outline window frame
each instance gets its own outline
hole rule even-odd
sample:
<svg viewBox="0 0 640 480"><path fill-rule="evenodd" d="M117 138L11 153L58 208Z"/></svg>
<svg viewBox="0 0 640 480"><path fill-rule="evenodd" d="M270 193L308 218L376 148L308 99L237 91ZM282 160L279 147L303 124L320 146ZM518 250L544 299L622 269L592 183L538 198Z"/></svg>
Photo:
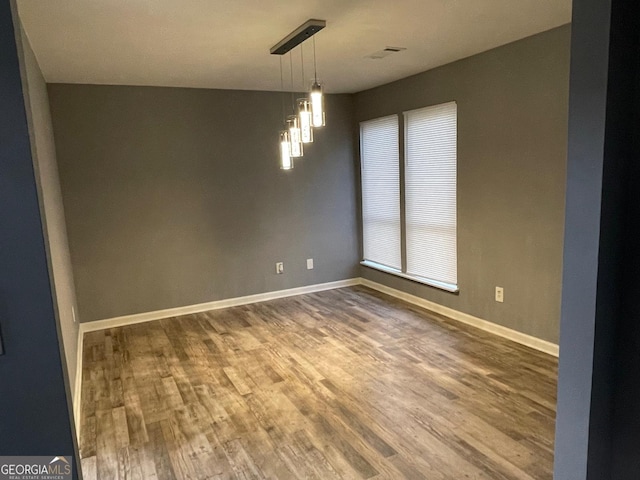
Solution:
<svg viewBox="0 0 640 480"><path fill-rule="evenodd" d="M421 284L436 288L456 295L460 291L458 283L454 284L407 273L406 187L407 185L406 172L407 161L405 152L407 141L406 114L424 109L452 103L456 104L456 179L455 183L456 199L456 242L455 265L457 282L458 262L458 217L457 213L458 207L458 178L457 174L458 166L458 155L457 151L458 137L458 116L457 101L448 101L409 110L394 114L398 121L398 151L400 194L401 258L401 270L369 260L361 259L360 265ZM362 180L364 165L362 158L362 124L374 120L391 116L385 115L360 122L360 134L359 145L360 149L361 201L363 201ZM362 234L364 235L364 222L363 209L361 204ZM360 239L364 242L364 236Z"/></svg>

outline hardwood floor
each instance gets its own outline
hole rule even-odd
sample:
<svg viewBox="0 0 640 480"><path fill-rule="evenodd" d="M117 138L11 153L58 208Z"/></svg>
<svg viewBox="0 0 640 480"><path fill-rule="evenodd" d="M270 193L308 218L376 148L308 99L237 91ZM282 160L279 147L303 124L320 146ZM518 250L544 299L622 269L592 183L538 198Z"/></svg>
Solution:
<svg viewBox="0 0 640 480"><path fill-rule="evenodd" d="M88 333L84 337L81 445L84 479L332 479L544 479L552 479L557 359L361 287L352 287Z"/></svg>

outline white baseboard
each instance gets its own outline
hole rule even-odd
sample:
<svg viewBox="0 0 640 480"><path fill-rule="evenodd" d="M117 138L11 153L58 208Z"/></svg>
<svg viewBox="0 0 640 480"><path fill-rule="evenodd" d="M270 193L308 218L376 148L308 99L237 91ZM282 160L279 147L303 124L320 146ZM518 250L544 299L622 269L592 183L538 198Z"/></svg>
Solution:
<svg viewBox="0 0 640 480"><path fill-rule="evenodd" d="M306 286L227 299L187 306L123 316L80 324L81 334L88 332L135 324L171 317L190 314L266 301L281 298L356 285L360 284L360 278L354 278L343 280Z"/></svg>
<svg viewBox="0 0 640 480"><path fill-rule="evenodd" d="M373 289L427 309L450 318L516 342L551 355L557 357L559 356L559 345L508 328L450 308L407 293L363 278L361 278L361 284Z"/></svg>

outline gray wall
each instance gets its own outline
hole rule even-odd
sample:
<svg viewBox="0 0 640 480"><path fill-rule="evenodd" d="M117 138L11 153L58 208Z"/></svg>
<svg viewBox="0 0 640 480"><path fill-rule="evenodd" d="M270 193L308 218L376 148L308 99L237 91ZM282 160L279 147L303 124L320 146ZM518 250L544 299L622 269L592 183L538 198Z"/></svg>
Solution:
<svg viewBox="0 0 640 480"><path fill-rule="evenodd" d="M27 117L29 124L31 147L38 188L41 212L45 234L54 302L63 344L68 374L73 387L76 377L77 357L78 325L75 321L73 311L76 302L74 284L68 244L64 211L58 173L49 103L46 84L40 70L38 63L22 27L21 36L24 55L23 64L24 69L23 76ZM76 389L71 388L72 396Z"/></svg>
<svg viewBox="0 0 640 480"><path fill-rule="evenodd" d="M84 322L354 277L358 275L358 246L352 98L347 95L328 96L326 128L317 131L315 141L292 172L279 171L277 134L282 122L281 93L164 88L52 84L49 91L80 319ZM285 274L275 275L275 261L285 261ZM306 271L306 258L314 258L316 268Z"/></svg>
<svg viewBox="0 0 640 480"><path fill-rule="evenodd" d="M360 267L363 277L542 339L557 343L559 327L566 163L570 29L568 25L399 81L356 94L356 121L360 121L453 100L458 103L458 267L459 295L452 294L396 277L365 267ZM504 286L504 304L494 301L494 286Z"/></svg>

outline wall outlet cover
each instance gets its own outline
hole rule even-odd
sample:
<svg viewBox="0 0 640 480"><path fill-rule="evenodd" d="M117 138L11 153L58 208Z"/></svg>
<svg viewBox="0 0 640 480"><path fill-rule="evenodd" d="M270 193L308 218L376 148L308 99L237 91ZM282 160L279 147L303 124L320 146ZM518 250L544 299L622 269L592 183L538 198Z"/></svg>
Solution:
<svg viewBox="0 0 640 480"><path fill-rule="evenodd" d="M306 260L307 264L307 269L309 269L309 270L314 268L313 258L310 258Z"/></svg>

